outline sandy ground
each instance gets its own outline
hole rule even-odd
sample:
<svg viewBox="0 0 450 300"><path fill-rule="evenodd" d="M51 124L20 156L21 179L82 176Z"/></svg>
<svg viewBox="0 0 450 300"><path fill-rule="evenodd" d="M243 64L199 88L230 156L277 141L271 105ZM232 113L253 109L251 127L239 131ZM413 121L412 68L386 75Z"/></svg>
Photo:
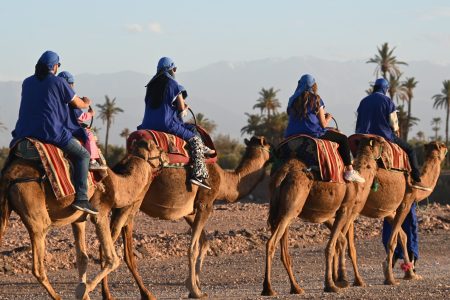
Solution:
<svg viewBox="0 0 450 300"><path fill-rule="evenodd" d="M400 286L384 286L381 265L385 255L380 240L381 220L358 218L356 225L356 238L360 270L369 287L361 288L350 287L337 294L323 293L324 259L324 248L328 232L322 225L306 223L297 219L291 227L290 248L296 276L305 292L304 296L290 295L288 278L277 253L273 271L273 286L279 295L274 299L292 299L296 298L313 299L349 298L360 299L448 299L450 294L450 206L433 205L419 208L421 257L416 270L425 278L419 281L400 281ZM206 229L212 245L204 265L201 279L203 291L208 293L210 299L268 299L259 295L262 289L265 253L264 249L269 233L266 226L267 204L238 203L234 204L217 205ZM187 248L189 241L189 227L182 221L164 221L151 219L140 213L136 221L136 230L134 236L136 249L135 253L139 261L139 269L148 287L160 299L180 299L188 297L184 284L187 274ZM29 237L18 216L13 214L0 251L0 299L49 299L47 293L30 272L31 256ZM46 263L50 280L64 299L73 299L78 279L74 268L75 254L70 227L53 228L48 234ZM119 268L111 275L110 280L113 294L119 299L139 299L139 292L123 262ZM93 233L93 224L88 224L89 253L91 260L89 274L98 268L97 242ZM91 299L101 299L100 287L91 293ZM395 269L396 278L402 278L402 273L397 265ZM349 262L349 280L354 279ZM118 242L117 249L121 255L122 249Z"/></svg>

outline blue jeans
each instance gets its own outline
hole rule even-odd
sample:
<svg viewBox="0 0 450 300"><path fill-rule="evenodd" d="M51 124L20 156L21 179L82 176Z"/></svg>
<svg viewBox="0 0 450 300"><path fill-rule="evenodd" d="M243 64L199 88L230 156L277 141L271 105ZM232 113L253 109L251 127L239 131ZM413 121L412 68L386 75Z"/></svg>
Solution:
<svg viewBox="0 0 450 300"><path fill-rule="evenodd" d="M411 207L411 209L404 221L402 225L402 228L405 232L407 236L407 247L410 258L417 260L419 257L419 250L418 227L418 223L416 213L416 203L414 202ZM389 240L392 230L391 225L385 220L383 224L382 239L385 248L387 251L387 244ZM400 245L400 240L398 240L398 244L396 248L394 253L397 258L402 259L404 258L402 249ZM413 255L415 257L410 257Z"/></svg>
<svg viewBox="0 0 450 300"><path fill-rule="evenodd" d="M73 183L75 188L76 195L75 196L75 200L88 200L88 194L87 196L88 188L87 181L88 175L90 156L89 152L74 138L72 138L65 147L61 148L63 152L67 154L73 165L74 169Z"/></svg>

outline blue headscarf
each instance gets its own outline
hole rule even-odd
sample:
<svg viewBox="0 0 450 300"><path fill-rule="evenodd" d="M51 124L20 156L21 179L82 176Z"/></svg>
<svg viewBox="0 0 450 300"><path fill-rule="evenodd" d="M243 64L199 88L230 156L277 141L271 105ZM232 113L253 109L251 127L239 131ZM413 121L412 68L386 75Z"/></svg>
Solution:
<svg viewBox="0 0 450 300"><path fill-rule="evenodd" d="M167 57L162 57L159 61L157 67L157 73L162 72L160 71L169 72L167 71L174 69L172 68L176 68L176 66L174 62L171 58Z"/></svg>
<svg viewBox="0 0 450 300"><path fill-rule="evenodd" d="M59 63L59 58L58 54L52 51L48 50L42 54L37 63L40 64L46 65L50 71L54 66L55 65Z"/></svg>
<svg viewBox="0 0 450 300"><path fill-rule="evenodd" d="M381 92L385 95L389 88L389 84L387 80L383 78L378 78L375 82L373 90L373 92Z"/></svg>
<svg viewBox="0 0 450 300"><path fill-rule="evenodd" d="M58 77L60 77L64 79L70 84L74 84L74 78L72 74L67 71L63 71L58 74Z"/></svg>
<svg viewBox="0 0 450 300"><path fill-rule="evenodd" d="M289 99L288 105L287 107L288 111L294 103L295 101L303 92L308 91L312 91L312 88L315 82L315 80L313 76L309 74L303 74L298 83L297 87L294 93Z"/></svg>

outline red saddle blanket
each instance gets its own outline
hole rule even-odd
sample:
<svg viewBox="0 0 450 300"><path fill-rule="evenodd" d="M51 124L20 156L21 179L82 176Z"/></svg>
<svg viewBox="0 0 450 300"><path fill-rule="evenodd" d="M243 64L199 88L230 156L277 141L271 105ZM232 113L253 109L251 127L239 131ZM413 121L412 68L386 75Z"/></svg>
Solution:
<svg viewBox="0 0 450 300"><path fill-rule="evenodd" d="M410 172L411 169L408 156L404 150L400 148L400 146L383 138L380 136L368 134L354 134L348 137L351 150L355 158L357 153L359 142L362 138L373 137L375 136L383 139L382 152L380 159L381 163L380 166L388 170L399 171L403 171Z"/></svg>
<svg viewBox="0 0 450 300"><path fill-rule="evenodd" d="M152 130L138 130L131 133L127 140L127 151L130 152L135 144L137 142L141 140L147 141L152 140L164 151L169 154L169 165L185 165L189 164L190 158L187 148L187 142L184 140L174 135L163 132ZM215 150L214 145L209 135L202 128L197 126L197 129L201 136L206 146L207 146L211 149ZM217 153L205 159L205 163L217 163Z"/></svg>
<svg viewBox="0 0 450 300"><path fill-rule="evenodd" d="M277 153L284 152L284 156L292 157L294 156L300 159L308 165L308 167L315 166L319 168L321 179L328 182L343 183L345 182L343 177L344 165L341 157L339 154L338 149L339 145L337 143L326 140L314 138L308 135L300 134L288 138L281 142L277 148Z"/></svg>
<svg viewBox="0 0 450 300"><path fill-rule="evenodd" d="M55 195L58 200L71 195L75 195L75 189L71 179L71 163L65 158L62 150L54 145L43 143L35 139L27 138L27 139L20 141L15 149L16 150L15 154L26 159L32 159L41 161L46 175L49 181ZM88 186L90 187L96 184L93 174L89 171L88 178ZM23 149L21 152L20 150L28 147L27 151L28 157L24 156ZM37 151L36 155L31 154L33 151ZM27 143L24 145L18 145L21 143Z"/></svg>

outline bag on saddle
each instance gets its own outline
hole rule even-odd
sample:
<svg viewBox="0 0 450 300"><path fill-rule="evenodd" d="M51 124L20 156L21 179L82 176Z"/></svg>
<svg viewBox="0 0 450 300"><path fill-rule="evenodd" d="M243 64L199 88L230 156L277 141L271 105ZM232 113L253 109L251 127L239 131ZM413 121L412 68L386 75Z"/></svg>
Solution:
<svg viewBox="0 0 450 300"><path fill-rule="evenodd" d="M288 138L281 142L275 151L275 154L280 163L274 165L272 172L273 172L284 162L292 158L297 158L307 165L307 167L316 173L320 180L328 182L345 183L343 176L344 167L342 159L339 154L338 149L339 145L337 143L326 140L318 139L304 134L300 134Z"/></svg>

